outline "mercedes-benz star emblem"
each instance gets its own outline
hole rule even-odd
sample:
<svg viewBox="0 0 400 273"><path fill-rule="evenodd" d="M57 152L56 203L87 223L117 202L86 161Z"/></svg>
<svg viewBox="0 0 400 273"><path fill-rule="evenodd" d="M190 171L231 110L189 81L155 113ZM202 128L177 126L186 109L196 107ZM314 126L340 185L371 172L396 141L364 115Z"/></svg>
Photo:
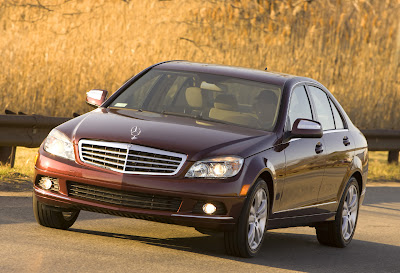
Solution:
<svg viewBox="0 0 400 273"><path fill-rule="evenodd" d="M140 134L141 133L141 129L139 127L135 126L131 128L131 133L132 137L131 138L132 140L137 139L137 138Z"/></svg>

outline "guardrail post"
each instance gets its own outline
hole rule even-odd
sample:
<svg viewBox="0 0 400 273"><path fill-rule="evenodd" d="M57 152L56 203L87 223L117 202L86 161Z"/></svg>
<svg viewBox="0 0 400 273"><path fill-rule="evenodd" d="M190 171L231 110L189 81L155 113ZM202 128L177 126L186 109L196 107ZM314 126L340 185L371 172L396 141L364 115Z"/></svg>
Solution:
<svg viewBox="0 0 400 273"><path fill-rule="evenodd" d="M14 166L15 160L16 148L15 146L11 147L5 146L0 146L0 163L4 165L10 165L11 168L15 167Z"/></svg>
<svg viewBox="0 0 400 273"><path fill-rule="evenodd" d="M388 163L393 163L398 164L399 158L399 151L395 151L391 150L390 152L389 150L388 157Z"/></svg>

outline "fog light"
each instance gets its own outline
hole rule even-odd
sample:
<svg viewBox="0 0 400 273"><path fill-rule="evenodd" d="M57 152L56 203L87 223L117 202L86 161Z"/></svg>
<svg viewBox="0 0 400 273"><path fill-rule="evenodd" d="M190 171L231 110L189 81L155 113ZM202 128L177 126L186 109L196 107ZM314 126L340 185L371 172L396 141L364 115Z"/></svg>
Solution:
<svg viewBox="0 0 400 273"><path fill-rule="evenodd" d="M47 190L48 190L52 187L53 183L49 177L45 177L42 179L42 183L41 183L43 188Z"/></svg>
<svg viewBox="0 0 400 273"><path fill-rule="evenodd" d="M45 177L41 177L38 183L38 186L43 189L48 190L60 191L59 190L59 183L57 178Z"/></svg>
<svg viewBox="0 0 400 273"><path fill-rule="evenodd" d="M203 208L203 210L206 214L210 214L210 215L214 213L216 210L216 206L210 203L205 203L207 204L204 204L202 208Z"/></svg>

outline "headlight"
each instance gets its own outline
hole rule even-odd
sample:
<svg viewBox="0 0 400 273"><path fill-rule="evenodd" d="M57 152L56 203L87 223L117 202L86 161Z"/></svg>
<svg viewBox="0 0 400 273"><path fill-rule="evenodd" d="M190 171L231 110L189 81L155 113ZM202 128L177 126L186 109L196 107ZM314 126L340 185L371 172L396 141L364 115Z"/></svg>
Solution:
<svg viewBox="0 0 400 273"><path fill-rule="evenodd" d="M222 157L218 157L200 161L198 161L194 164L192 166L186 174L185 177L194 178L226 178L235 176L241 169L243 165L244 159L240 157L234 156L226 156Z"/></svg>
<svg viewBox="0 0 400 273"><path fill-rule="evenodd" d="M49 134L45 140L44 143L44 150L54 155L65 158L71 160L75 160L74 151L73 145L70 139L64 134L58 130L57 129L53 129Z"/></svg>

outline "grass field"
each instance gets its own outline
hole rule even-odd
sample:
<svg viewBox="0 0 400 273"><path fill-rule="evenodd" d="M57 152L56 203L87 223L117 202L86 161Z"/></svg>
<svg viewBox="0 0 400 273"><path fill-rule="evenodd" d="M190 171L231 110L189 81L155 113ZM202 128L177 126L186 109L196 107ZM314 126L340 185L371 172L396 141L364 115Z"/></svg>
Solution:
<svg viewBox="0 0 400 273"><path fill-rule="evenodd" d="M84 102L85 91L96 88L106 89L113 92L128 78L151 64L164 60L177 59L235 65L264 69L267 65L269 70L308 76L318 80L334 93L356 125L363 129L371 128L400 129L400 0L321 0L317 1L303 0L224 0L175 0L167 1L149 0L143 1L79 0L26 0L12 1L0 1L0 53L2 57L0 69L0 112L6 109L47 115L70 116L74 112L85 113L88 109Z"/></svg>
<svg viewBox="0 0 400 273"><path fill-rule="evenodd" d="M0 191L8 190L19 191L30 190L33 176L34 174L34 159L38 149L36 148L31 148L17 147L15 167L12 169L7 166L0 166ZM368 177L368 182L400 182L400 165L390 164L387 163L387 152L370 152L369 172Z"/></svg>

